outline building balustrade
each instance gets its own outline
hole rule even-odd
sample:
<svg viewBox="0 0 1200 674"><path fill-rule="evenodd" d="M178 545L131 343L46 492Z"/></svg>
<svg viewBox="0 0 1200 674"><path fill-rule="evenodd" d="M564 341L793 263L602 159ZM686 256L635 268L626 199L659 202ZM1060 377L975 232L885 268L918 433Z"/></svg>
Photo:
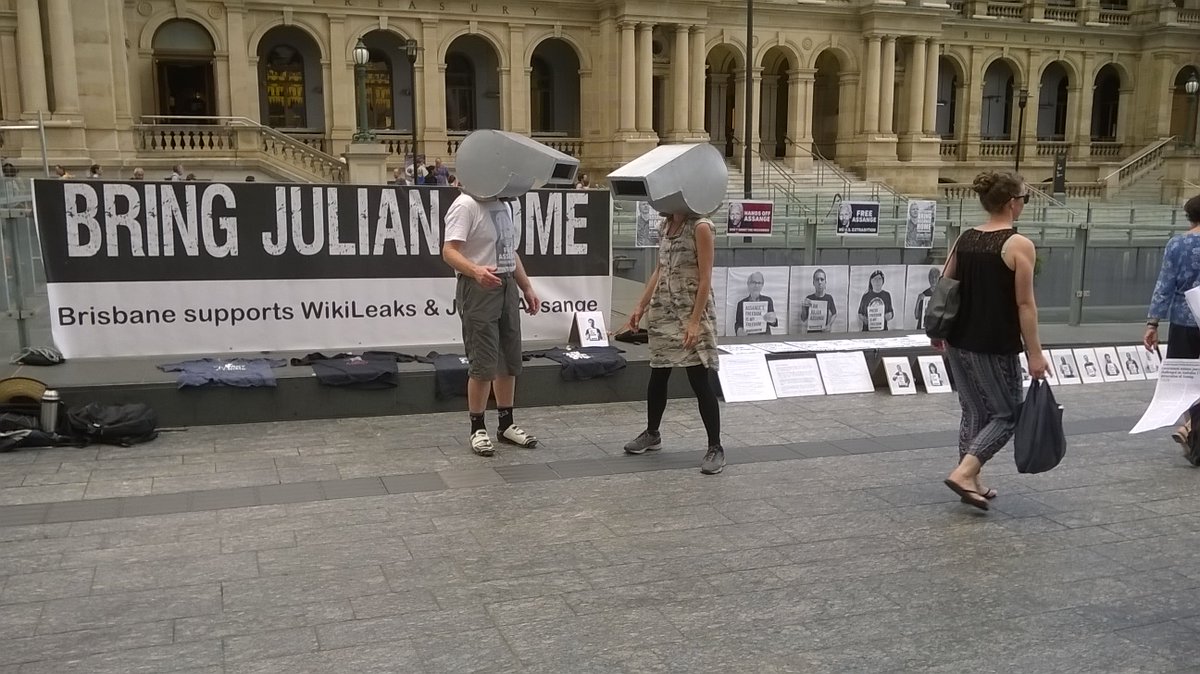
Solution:
<svg viewBox="0 0 1200 674"><path fill-rule="evenodd" d="M1071 146L1070 142L1058 140L1044 140L1038 139L1036 146L1036 153L1038 157L1054 156L1069 153Z"/></svg>
<svg viewBox="0 0 1200 674"><path fill-rule="evenodd" d="M1013 157L1015 154L1017 143L1014 141L1005 140L1001 141L995 140L989 140L980 142L979 153L981 157Z"/></svg>
<svg viewBox="0 0 1200 674"><path fill-rule="evenodd" d="M1080 13L1078 8L1071 8L1046 7L1044 17L1046 20L1073 24L1078 23Z"/></svg>
<svg viewBox="0 0 1200 674"><path fill-rule="evenodd" d="M1113 141L1092 141L1090 148L1090 155L1093 157L1117 157L1121 156L1123 147L1121 143Z"/></svg>

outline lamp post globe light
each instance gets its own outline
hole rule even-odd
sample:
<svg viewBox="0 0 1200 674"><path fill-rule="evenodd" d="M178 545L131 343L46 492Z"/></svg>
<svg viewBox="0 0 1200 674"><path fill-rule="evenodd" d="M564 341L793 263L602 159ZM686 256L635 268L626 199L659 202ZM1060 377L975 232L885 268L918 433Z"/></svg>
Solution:
<svg viewBox="0 0 1200 674"><path fill-rule="evenodd" d="M1191 109L1191 120L1193 128L1190 140L1190 144L1193 148L1197 144L1198 128L1200 121L1197 116L1197 94L1200 93L1200 80L1198 80L1194 70L1188 80L1184 85L1184 90L1188 95L1190 99Z"/></svg>
<svg viewBox="0 0 1200 674"><path fill-rule="evenodd" d="M412 139L412 150L414 173L419 155L418 146L418 131L415 68L418 52L418 42L414 39L409 39L405 41L404 50L410 64L410 104Z"/></svg>
<svg viewBox="0 0 1200 674"><path fill-rule="evenodd" d="M1014 173L1019 173L1023 151L1024 139L1025 112L1029 97L1029 93L1028 89L1023 87L1019 90L1018 97L1019 114L1018 125L1017 142L1015 152L1015 156Z"/></svg>
<svg viewBox="0 0 1200 674"><path fill-rule="evenodd" d="M370 58L370 53L360 37L352 53L355 66L356 93L358 113L357 118L358 122L356 131L351 141L357 143L365 143L374 142L374 135L368 130L367 113L366 88L365 84L366 68Z"/></svg>

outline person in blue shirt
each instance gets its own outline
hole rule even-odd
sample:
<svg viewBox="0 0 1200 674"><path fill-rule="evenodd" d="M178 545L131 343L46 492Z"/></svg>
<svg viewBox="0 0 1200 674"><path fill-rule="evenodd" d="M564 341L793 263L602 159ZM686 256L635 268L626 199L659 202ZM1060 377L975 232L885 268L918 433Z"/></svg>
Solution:
<svg viewBox="0 0 1200 674"><path fill-rule="evenodd" d="M1165 247L1163 261L1151 299L1143 344L1148 351L1154 351L1159 346L1159 324L1162 319L1169 322L1166 358L1193 359L1200 358L1200 328L1186 301L1185 293L1200 284L1200 195L1190 198L1185 204L1184 210L1190 226L1187 232L1172 238ZM1200 452L1192 448L1200 448L1200 443L1189 441L1192 434L1192 420L1196 407L1184 414L1184 420L1171 437L1182 446L1184 455L1193 465L1200 466Z"/></svg>

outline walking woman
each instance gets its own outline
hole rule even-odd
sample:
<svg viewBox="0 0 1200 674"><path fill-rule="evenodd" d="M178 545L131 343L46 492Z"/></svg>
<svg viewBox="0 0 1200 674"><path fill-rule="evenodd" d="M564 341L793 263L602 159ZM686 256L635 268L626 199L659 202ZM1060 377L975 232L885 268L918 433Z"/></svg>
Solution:
<svg viewBox="0 0 1200 674"><path fill-rule="evenodd" d="M1022 178L1009 172L989 172L978 175L972 185L989 217L985 223L962 233L956 242L946 266L945 275L959 281L961 306L947 340L934 340L934 347L946 350L951 374L957 386L962 412L959 436L959 464L944 482L967 504L985 510L996 492L984 486L980 479L981 468L1012 438L1024 389L1019 353L1027 351L1030 375L1043 380L1049 368L1038 337L1038 315L1033 286L1035 247L1029 239L1015 232L1014 226L1030 196Z"/></svg>
<svg viewBox="0 0 1200 674"><path fill-rule="evenodd" d="M710 219L689 215L664 213L659 246L659 262L628 322L627 329L636 331L643 315L647 316L651 372L647 393L647 425L645 430L623 448L628 454L638 454L661 449L660 423L667 404L668 381L674 367L684 368L694 393L707 434L708 448L701 465L702 474L721 473L725 464L724 452L720 442L720 409L709 374L718 368L716 341L715 305L712 293L712 269L715 250L714 226Z"/></svg>
<svg viewBox="0 0 1200 674"><path fill-rule="evenodd" d="M1190 226L1187 232L1172 238L1166 245L1159 275L1151 299L1143 342L1147 350L1154 351L1159 345L1159 324L1161 320L1169 321L1166 358L1193 359L1200 358L1200 328L1185 299L1185 292L1200 284L1200 196L1194 196L1185 203L1184 210ZM1200 453L1193 451L1188 440L1192 430L1192 411L1184 414L1184 421L1171 436L1182 448L1184 456L1194 465L1200 466Z"/></svg>

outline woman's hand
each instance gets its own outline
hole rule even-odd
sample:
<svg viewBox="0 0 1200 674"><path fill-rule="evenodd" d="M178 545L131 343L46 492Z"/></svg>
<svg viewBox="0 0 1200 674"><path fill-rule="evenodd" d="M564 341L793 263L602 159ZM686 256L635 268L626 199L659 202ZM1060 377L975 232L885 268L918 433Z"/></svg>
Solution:
<svg viewBox="0 0 1200 674"><path fill-rule="evenodd" d="M700 337L701 329L700 322L696 320L690 320L686 327L683 343L684 349L691 349L697 345Z"/></svg>
<svg viewBox="0 0 1200 674"><path fill-rule="evenodd" d="M624 328L631 332L636 332L639 328L641 320L644 315L646 310L644 306L638 304L629 315L629 319Z"/></svg>
<svg viewBox="0 0 1200 674"><path fill-rule="evenodd" d="M1157 347L1159 343L1158 331L1158 327L1153 325L1147 325L1143 338L1143 344L1148 351L1154 351Z"/></svg>
<svg viewBox="0 0 1200 674"><path fill-rule="evenodd" d="M1035 353L1030 353L1028 358L1029 372L1033 379L1044 380L1049 370L1049 364L1042 351Z"/></svg>

